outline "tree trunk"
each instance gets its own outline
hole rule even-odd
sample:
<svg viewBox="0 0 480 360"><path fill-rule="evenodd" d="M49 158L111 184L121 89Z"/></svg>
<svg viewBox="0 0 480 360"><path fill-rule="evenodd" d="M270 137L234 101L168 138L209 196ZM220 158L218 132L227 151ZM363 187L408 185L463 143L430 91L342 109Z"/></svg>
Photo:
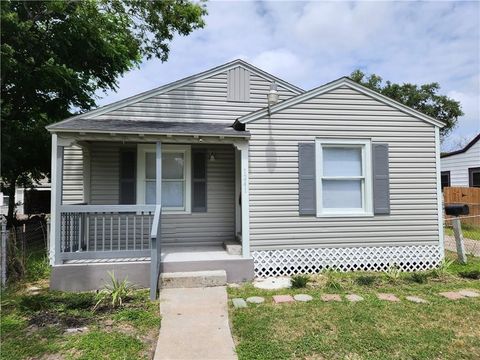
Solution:
<svg viewBox="0 0 480 360"><path fill-rule="evenodd" d="M7 193L9 197L8 203L7 224L7 228L9 229L16 224L15 208L16 198L15 200L16 190L16 180L18 179L14 178L16 179L9 179L9 184L7 188Z"/></svg>

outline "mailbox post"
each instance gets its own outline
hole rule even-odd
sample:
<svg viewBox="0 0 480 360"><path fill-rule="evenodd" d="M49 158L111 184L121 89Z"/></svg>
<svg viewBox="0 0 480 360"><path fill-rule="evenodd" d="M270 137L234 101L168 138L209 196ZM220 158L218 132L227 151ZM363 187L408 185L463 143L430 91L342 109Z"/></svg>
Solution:
<svg viewBox="0 0 480 360"><path fill-rule="evenodd" d="M466 264L467 262L467 258L465 253L464 242L461 226L461 222L459 216L462 215L469 215L469 209L468 205L446 205L445 208L445 213L448 215L455 216L452 220L453 229L455 238L458 259L461 263Z"/></svg>

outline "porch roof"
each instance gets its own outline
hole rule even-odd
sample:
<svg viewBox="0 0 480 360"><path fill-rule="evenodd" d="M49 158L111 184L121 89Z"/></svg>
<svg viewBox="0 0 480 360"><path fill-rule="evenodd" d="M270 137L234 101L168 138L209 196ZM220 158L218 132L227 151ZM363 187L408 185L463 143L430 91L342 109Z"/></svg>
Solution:
<svg viewBox="0 0 480 360"><path fill-rule="evenodd" d="M145 134L160 135L164 134L177 135L220 136L246 138L250 136L250 132L243 130L236 130L231 125L223 123L203 122L182 122L160 121L126 120L104 119L99 120L95 119L81 118L76 120L51 125L46 128L52 132L72 132L95 133L113 133L136 134Z"/></svg>

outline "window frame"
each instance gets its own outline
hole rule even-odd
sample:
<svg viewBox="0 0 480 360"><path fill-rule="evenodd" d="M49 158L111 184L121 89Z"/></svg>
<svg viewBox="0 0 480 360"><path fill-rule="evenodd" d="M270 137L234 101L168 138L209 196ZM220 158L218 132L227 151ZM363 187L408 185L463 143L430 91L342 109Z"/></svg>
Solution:
<svg viewBox="0 0 480 360"><path fill-rule="evenodd" d="M183 152L184 156L184 207L166 207L162 206L162 213L191 214L191 188L192 184L191 177L191 145L184 145L162 144L162 154L170 152L171 153ZM137 198L137 204L145 204L146 202L145 196L146 184L147 181L153 181L147 179L145 170L146 162L146 153L156 153L156 146L153 144L138 144L137 151Z"/></svg>
<svg viewBox="0 0 480 360"><path fill-rule="evenodd" d="M473 183L473 174L477 172L480 172L480 167L471 167L473 168L468 168L469 182L469 187L480 187L480 185L478 186L474 186Z"/></svg>
<svg viewBox="0 0 480 360"><path fill-rule="evenodd" d="M316 200L316 217L346 217L369 216L373 216L373 183L371 139L349 139L327 138L315 138L315 148ZM362 176L323 176L323 147L348 147L355 148L360 147L362 156ZM323 208L323 179L328 180L364 180L361 182L362 198L362 208Z"/></svg>
<svg viewBox="0 0 480 360"><path fill-rule="evenodd" d="M445 187L450 187L451 185L451 172L449 171L441 171L440 177L441 187L442 192ZM448 184L444 186L442 182L442 178L443 176L447 176L448 178Z"/></svg>

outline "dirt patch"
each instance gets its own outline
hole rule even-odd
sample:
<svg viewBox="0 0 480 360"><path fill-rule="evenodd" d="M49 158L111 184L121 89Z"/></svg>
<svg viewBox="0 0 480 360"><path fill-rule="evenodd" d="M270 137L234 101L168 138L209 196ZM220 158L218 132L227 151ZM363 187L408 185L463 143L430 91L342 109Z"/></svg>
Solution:
<svg viewBox="0 0 480 360"><path fill-rule="evenodd" d="M89 319L81 318L72 316L62 315L56 314L58 313L44 311L34 315L29 321L29 325L33 327L62 326L60 327L70 328L81 327L85 325L89 322Z"/></svg>

